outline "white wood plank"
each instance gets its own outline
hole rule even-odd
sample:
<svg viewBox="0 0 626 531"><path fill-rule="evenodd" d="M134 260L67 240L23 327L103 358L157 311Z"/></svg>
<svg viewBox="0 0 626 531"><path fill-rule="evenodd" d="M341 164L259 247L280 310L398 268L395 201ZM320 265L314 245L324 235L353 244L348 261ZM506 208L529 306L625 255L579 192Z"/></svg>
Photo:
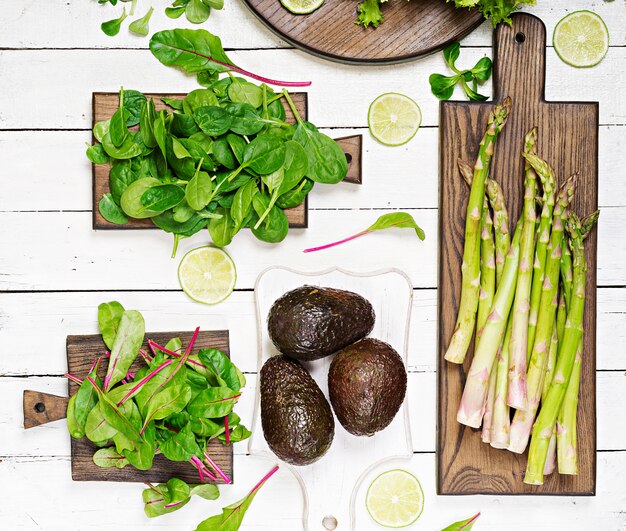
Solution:
<svg viewBox="0 0 626 531"><path fill-rule="evenodd" d="M0 254L0 290L179 289L176 271L178 261L168 258L173 236L158 230L132 231L117 230L91 231L91 212L26 212L22 213L0 213L0 226L11 228L0 232L0 248L11 251ZM370 225L384 210L364 210L352 211L312 210L309 214L309 229L292 229L282 244L269 244L258 241L249 231L242 230L227 249L237 264L238 274L237 289L252 288L257 275L266 268L279 264L306 271L318 271L333 265L356 271L373 271L381 268L396 267L406 272L416 287L436 287L437 255L437 210L410 210L427 234L426 240L421 242L409 230L392 230L372 234L329 250L306 254L302 250L357 233ZM626 222L626 207L604 208L599 221L598 286L622 286L626 277L626 249L623 245L622 232ZM179 258L188 250L208 242L207 233L203 231L193 237L182 241L179 247Z"/></svg>
<svg viewBox="0 0 626 531"><path fill-rule="evenodd" d="M85 142L92 140L89 131L30 131L0 132L0 157L3 161L6 193L0 194L0 211L75 210L90 210L92 206L91 166L84 154ZM317 209L394 208L437 208L438 180L438 158L437 154L438 132L437 128L423 128L410 144L391 149L376 142L365 128L322 130L335 138L357 134L363 135L363 185L317 186L309 197L309 208ZM599 132L599 206L626 206L626 181L623 177L624 155L626 151L626 126L601 126ZM33 151L38 153L37 157L31 157Z"/></svg>
<svg viewBox="0 0 626 531"><path fill-rule="evenodd" d="M23 48L93 47L97 48L124 47L138 48L147 46L147 40L130 34L125 25L118 36L111 38L101 33L100 22L116 17L121 11L121 7L114 8L108 5L104 7L79 0L47 0L42 2L25 6L18 2L7 4L7 11L0 24L0 47ZM187 23L185 19L171 20L164 15L164 9L169 3L155 4L155 10L150 25L151 32L176 27L203 28L221 36L226 46L239 48L262 47L281 47L286 45L257 21L241 2L234 0L226 3L222 11L214 11L207 23L198 26ZM611 43L616 46L626 44L626 34L622 31L626 22L625 12L618 2L609 3L598 0L589 2L561 0L545 0L523 10L537 15L546 23L549 43L555 25L565 14L578 9L589 9L601 15L607 24L611 35ZM491 44L492 28L489 23L485 23L466 38L462 43L473 46L485 46ZM139 1L137 9L138 17L144 14L149 3ZM39 20L52 20L58 18L62 21L58 24L51 24L42 29Z"/></svg>
<svg viewBox="0 0 626 531"><path fill-rule="evenodd" d="M0 129L25 128L91 128L91 91L117 91L121 85L147 92L187 91L197 87L195 79L162 65L147 50L5 50L0 53L0 92L16 95L0 102ZM320 127L364 127L367 122L367 111L372 100L382 92L396 91L412 96L422 108L424 125L435 126L438 122L438 101L430 92L428 77L432 72L446 72L441 54L431 55L415 63L387 66L376 66L366 69L353 66L342 66L293 50L234 51L230 58L240 66L274 78L293 80L311 80L309 104L310 119ZM621 103L619 87L623 80L622 69L614 67L626 61L626 47L611 48L607 59L594 68L592 76L587 69L575 69L563 63L552 49L548 49L546 97L552 101L600 101L600 124L626 124L626 111ZM464 56L469 65L490 52L490 48L468 48ZM482 90L487 94L491 93L490 82ZM51 85L50 78L58 81Z"/></svg>
<svg viewBox="0 0 626 531"><path fill-rule="evenodd" d="M243 479L234 486L221 488L222 497L214 503L196 499L177 513L149 521L144 516L140 499L141 485L127 483L71 482L68 457L51 458L13 457L5 458L0 465L0 474L5 485L11 485L11 489L5 489L4 502L0 507L0 519L11 529L62 531L85 529L113 530L122 525L125 530L143 529L147 526L171 530L188 530L224 505L240 498L257 477L262 477L272 463L249 456L239 456L236 465L246 469ZM408 469L421 480L425 496L425 508L417 526L424 529L437 529L481 511L480 529L486 531L500 531L504 528L513 531L569 529L574 530L596 529L622 531L626 528L626 491L621 488L626 462L626 451L598 454L598 491L596 497L462 496L435 496L435 454L415 454L410 461L393 462L377 469L363 481L365 486L380 471L396 466ZM301 528L302 505L299 487L286 469L282 469L261 490L247 513L241 530L274 531L295 531ZM359 531L379 530L369 518L363 506L364 488L356 499L359 518L357 522Z"/></svg>

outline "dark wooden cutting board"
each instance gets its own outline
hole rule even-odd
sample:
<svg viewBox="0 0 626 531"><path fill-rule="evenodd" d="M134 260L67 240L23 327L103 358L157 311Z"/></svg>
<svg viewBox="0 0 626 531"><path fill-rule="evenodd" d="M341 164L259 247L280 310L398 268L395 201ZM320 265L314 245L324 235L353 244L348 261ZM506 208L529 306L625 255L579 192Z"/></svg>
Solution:
<svg viewBox="0 0 626 531"><path fill-rule="evenodd" d="M472 356L471 350L463 366L448 363L443 358L455 325L461 286L461 267L468 189L458 174L457 158L474 161L493 103L442 102L440 109L440 206L439 261L438 397L437 468L439 494L533 494L594 495L596 483L596 453L595 352L596 338L596 230L592 232L585 244L588 265L586 302L584 320L584 351L578 415L579 476L567 476L556 473L546 477L544 486L530 486L522 483L528 456L495 449L481 442L480 431L463 426L456 421L456 414ZM503 186L512 223L518 218L522 204L523 163L520 155L524 136L534 125L538 127L537 153L555 168L559 183L575 172L581 173L572 209L581 216L596 211L598 202L598 103L548 102L544 98L545 73L546 28L539 18L525 14L515 14L512 27L501 23L494 33L494 102L510 95L513 103L511 115L496 143L491 174Z"/></svg>
<svg viewBox="0 0 626 531"><path fill-rule="evenodd" d="M356 25L358 0L328 0L316 11L307 15L295 15L286 10L278 0L243 0L253 13L272 31L295 46L309 53L340 62L360 64L369 63L390 63L406 61L435 51L454 41L459 40L478 26L484 19L477 10L459 9L444 0L389 0L382 5L384 20L377 28Z"/></svg>
<svg viewBox="0 0 626 531"><path fill-rule="evenodd" d="M92 457L97 448L86 438L78 440L71 438L71 458L72 478L77 481L165 482L172 477L177 477L191 483L198 483L199 479L196 470L188 463L174 463L161 456L155 456L153 467L146 471L141 471L129 465L123 469L109 468L100 468L94 464ZM65 417L68 398L31 391L24 391L24 427L30 428ZM105 352L106 348L100 335L67 336L67 356L69 373L82 378L87 374L94 359ZM194 352L202 348L216 348L229 355L229 331L200 331L194 346ZM233 456L232 445L226 446L215 440L208 445L208 453L229 477L233 480ZM179 337L184 345L188 344L193 334L192 332L161 332L157 333L146 333L143 349L149 351L147 340L151 339L163 346L172 338ZM135 372L144 364L139 356L131 368L131 372ZM78 385L69 379L69 397L78 390ZM106 362L100 366L100 375L103 379L106 372Z"/></svg>
<svg viewBox="0 0 626 531"><path fill-rule="evenodd" d="M102 217L98 209L98 203L104 194L110 191L109 184L109 165L97 165L93 164L93 228L97 230L108 229L157 229L150 219L129 219L128 223L121 225L111 223ZM348 162L348 170L344 182L355 184L361 184L361 169L362 135L355 135L347 137L337 138L337 142L345 152ZM118 108L118 93L94 92L92 101L93 123L109 119ZM308 196L302 204L290 209L285 210L291 228L306 228L308 224ZM292 93L291 97L298 112L305 120L308 115L308 102L306 93ZM170 109L162 102L162 98L182 99L186 94L146 94L146 96L153 99L157 110ZM288 123L295 123L295 117L284 98L282 99Z"/></svg>

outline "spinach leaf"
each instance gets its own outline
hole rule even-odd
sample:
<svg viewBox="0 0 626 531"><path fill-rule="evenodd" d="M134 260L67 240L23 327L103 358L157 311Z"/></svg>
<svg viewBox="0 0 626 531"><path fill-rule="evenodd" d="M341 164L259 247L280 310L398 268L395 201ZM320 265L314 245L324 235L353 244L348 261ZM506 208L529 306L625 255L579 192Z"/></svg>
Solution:
<svg viewBox="0 0 626 531"><path fill-rule="evenodd" d="M199 164L194 176L188 183L185 190L185 197L189 206L196 211L202 209L210 202L212 194L212 180L208 173L200 171L200 166Z"/></svg>
<svg viewBox="0 0 626 531"><path fill-rule="evenodd" d="M107 348L112 349L118 330L120 321L125 310L123 306L118 301L110 301L112 302L102 303L98 306L98 323L100 332Z"/></svg>
<svg viewBox="0 0 626 531"><path fill-rule="evenodd" d="M243 226L243 221L250 211L254 195L259 191L256 182L251 180L244 185L238 188L234 196L230 212L235 226L239 228Z"/></svg>
<svg viewBox="0 0 626 531"><path fill-rule="evenodd" d="M242 165L250 168L257 173L262 175L271 173L275 171L283 165L285 161L285 145L280 139L273 135L265 134L255 138L247 145L243 155L244 161Z"/></svg>
<svg viewBox="0 0 626 531"><path fill-rule="evenodd" d="M208 227L209 233L214 244L219 247L225 247L231 243L233 236L233 223L228 209L219 206L216 213L222 216L219 218L214 218L209 221Z"/></svg>
<svg viewBox="0 0 626 531"><path fill-rule="evenodd" d="M86 154L88 158L92 163L97 164L105 164L109 162L109 158L101 144L91 145L87 143L87 147Z"/></svg>
<svg viewBox="0 0 626 531"><path fill-rule="evenodd" d="M251 229L254 235L260 240L271 243L277 243L284 240L288 232L289 223L284 211L275 205L270 207L270 199L263 194L259 193L254 196L252 203L257 216L252 218L251 225ZM265 214L269 207L269 211L261 224L257 228L256 224L259 220L261 216Z"/></svg>
<svg viewBox="0 0 626 531"><path fill-rule="evenodd" d="M188 137L200 131L193 117L189 115L181 113L174 113L172 116L172 120L170 128L170 132L174 135L178 137L179 142L184 145L187 138L183 137Z"/></svg>
<svg viewBox="0 0 626 531"><path fill-rule="evenodd" d="M183 99L175 98L171 98L170 98L165 97L160 99L163 103L176 110L182 111L183 109Z"/></svg>
<svg viewBox="0 0 626 531"><path fill-rule="evenodd" d="M299 122L294 135L293 140L301 144L307 153L308 160L307 177L316 182L327 184L335 184L344 180L347 173L347 160L345 154L337 143L325 134L319 132L314 125L309 122Z"/></svg>
<svg viewBox="0 0 626 531"><path fill-rule="evenodd" d="M105 193L99 202L98 209L103 218L112 223L121 225L128 222L128 218L121 208L114 200L111 193Z"/></svg>
<svg viewBox="0 0 626 531"><path fill-rule="evenodd" d="M209 89L197 89L190 92L183 100L183 108L185 113L191 115L200 108L208 106L217 106L218 104L217 96Z"/></svg>
<svg viewBox="0 0 626 531"><path fill-rule="evenodd" d="M257 85L236 77L232 77L232 82L228 88L228 95L231 101L239 103L246 103L251 105L252 107L257 108L263 104L263 95L261 87Z"/></svg>
<svg viewBox="0 0 626 531"><path fill-rule="evenodd" d="M112 346L107 373L104 383L104 389L107 390L125 377L130 367L134 361L143 342L145 331L145 323L141 314L133 310L123 312L120 320L115 339ZM106 412L104 409L102 413L106 416Z"/></svg>
<svg viewBox="0 0 626 531"><path fill-rule="evenodd" d="M147 100L146 96L141 92L134 90L124 90L124 99L123 104L126 114L126 124L129 128L140 123L140 117L141 111Z"/></svg>
<svg viewBox="0 0 626 531"><path fill-rule="evenodd" d="M196 123L201 130L208 135L217 136L225 134L230 128L233 121L233 116L224 109L218 106L213 105L211 106L204 106L199 108L194 112L193 116Z"/></svg>
<svg viewBox="0 0 626 531"><path fill-rule="evenodd" d="M180 222L174 219L174 213L171 211L167 211L150 218L154 225L165 231L187 237L192 236L207 226L207 219L195 212L189 219Z"/></svg>
<svg viewBox="0 0 626 531"><path fill-rule="evenodd" d="M185 191L179 186L172 184L163 184L146 189L139 200L145 208L154 211L163 211L171 209L183 201L185 197Z"/></svg>
<svg viewBox="0 0 626 531"><path fill-rule="evenodd" d="M129 159L138 156L142 154L141 146L135 142L131 135L127 135L123 143L119 146L114 145L111 139L110 133L106 133L102 140L102 145L105 151L111 158L118 159Z"/></svg>
<svg viewBox="0 0 626 531"><path fill-rule="evenodd" d="M276 202L276 205L283 209L293 208L301 204L312 189L314 185L312 180L304 178L297 187L281 195Z"/></svg>
<svg viewBox="0 0 626 531"><path fill-rule="evenodd" d="M129 133L128 128L127 121L129 117L129 113L124 106L124 98L125 94L123 88L120 90L119 101L119 107L110 119L109 129L109 133L112 144L117 148L120 148L128 137Z"/></svg>
<svg viewBox="0 0 626 531"><path fill-rule="evenodd" d="M244 155L246 148L247 144L245 140L240 136L231 133L226 136L226 139L235 157L241 165L244 161Z"/></svg>
<svg viewBox="0 0 626 531"><path fill-rule="evenodd" d="M109 131L110 123L110 119L108 120L100 121L95 124L92 131L95 138L100 142L102 142L103 138Z"/></svg>
<svg viewBox="0 0 626 531"><path fill-rule="evenodd" d="M217 140L213 144L213 154L218 163L227 168L233 170L237 165L237 161L226 139L222 138Z"/></svg>
<svg viewBox="0 0 626 531"><path fill-rule="evenodd" d="M227 112L232 115L232 122L230 128L230 130L237 134L250 136L258 133L265 125L256 109L248 103L229 103L226 107Z"/></svg>
<svg viewBox="0 0 626 531"><path fill-rule="evenodd" d="M140 133L144 144L151 148L157 147L157 143L154 132L154 123L156 119L156 112L154 102L151 97L141 106L140 117Z"/></svg>
<svg viewBox="0 0 626 531"><path fill-rule="evenodd" d="M129 216L137 219L152 217L163 212L159 210L153 210L145 206L142 201L143 194L148 190L154 187L161 185L161 181L150 177L145 177L137 180L130 184L123 192L120 200L120 204L124 212Z"/></svg>

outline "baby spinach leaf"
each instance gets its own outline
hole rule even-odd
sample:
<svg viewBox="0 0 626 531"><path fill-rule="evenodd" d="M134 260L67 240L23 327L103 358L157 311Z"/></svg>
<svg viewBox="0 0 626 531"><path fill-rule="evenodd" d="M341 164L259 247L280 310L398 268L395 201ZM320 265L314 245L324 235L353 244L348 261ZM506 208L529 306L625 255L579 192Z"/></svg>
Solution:
<svg viewBox="0 0 626 531"><path fill-rule="evenodd" d="M209 233L214 244L219 247L225 247L231 243L233 236L233 222L229 210L219 206L216 213L222 216L219 218L214 218L209 221L208 227Z"/></svg>
<svg viewBox="0 0 626 531"><path fill-rule="evenodd" d="M345 177L347 173L347 162L345 154L338 144L332 139L317 130L314 125L308 122L299 122L294 135L293 140L301 144L307 153L308 160L307 177L314 181L326 184L335 184L342 181Z"/></svg>
<svg viewBox="0 0 626 531"><path fill-rule="evenodd" d="M161 98L161 101L170 107L171 107L176 110L182 111L183 109L183 99L177 98L171 98L163 97L165 98Z"/></svg>
<svg viewBox="0 0 626 531"><path fill-rule="evenodd" d="M239 164L235 157L226 139L222 138L217 140L213 144L213 154L218 163L227 168L232 170Z"/></svg>
<svg viewBox="0 0 626 531"><path fill-rule="evenodd" d="M441 531L469 531L473 526L480 515L480 512L475 515L465 520L460 521L452 524Z"/></svg>
<svg viewBox="0 0 626 531"><path fill-rule="evenodd" d="M120 148L128 137L129 133L127 123L126 124L129 114L124 105L124 90L121 88L119 98L119 106L111 118L109 126L109 133L112 144L117 148Z"/></svg>
<svg viewBox="0 0 626 531"><path fill-rule="evenodd" d="M111 447L99 449L93 456L93 461L98 467L105 468L116 468L121 469L129 464L128 460L123 456L119 454L115 448Z"/></svg>
<svg viewBox="0 0 626 531"><path fill-rule="evenodd" d="M214 92L208 89L196 89L187 94L187 95L183 100L183 108L185 113L191 115L200 108L208 106L217 106L218 102L217 97Z"/></svg>
<svg viewBox="0 0 626 531"><path fill-rule="evenodd" d="M297 187L285 193L278 198L276 205L283 209L293 208L301 204L312 189L315 184L310 179L304 178Z"/></svg>
<svg viewBox="0 0 626 531"><path fill-rule="evenodd" d="M259 191L256 182L251 180L244 185L237 189L233 199L233 202L230 213L236 227L242 227L243 221L250 211L254 195Z"/></svg>
<svg viewBox="0 0 626 531"><path fill-rule="evenodd" d="M240 164L242 164L244 160L244 154L247 144L245 140L240 136L230 133L225 137L228 143L232 150L235 157Z"/></svg>
<svg viewBox="0 0 626 531"><path fill-rule="evenodd" d="M277 243L283 240L287 236L289 223L284 211L276 206L270 206L271 200L263 194L259 193L254 196L253 201L253 207L256 213L256 218L254 215L251 222L251 229L253 233L258 239L271 243ZM264 214L267 215L261 224L257 226L257 223Z"/></svg>
<svg viewBox="0 0 626 531"><path fill-rule="evenodd" d="M138 354L139 349L143 342L145 331L145 323L142 315L137 311L136 310L125 311L120 319L116 337L112 347L104 388L108 389L124 378ZM107 415L104 409L103 414Z"/></svg>
<svg viewBox="0 0 626 531"><path fill-rule="evenodd" d="M206 134L214 136L219 136L225 134L230 128L234 117L224 109L218 106L212 105L198 108L193 114L194 119L199 128Z"/></svg>
<svg viewBox="0 0 626 531"><path fill-rule="evenodd" d="M265 134L255 138L247 145L243 155L244 159L243 165L250 168L258 174L268 174L274 172L284 164L285 160L285 145L280 139L273 135Z"/></svg>
<svg viewBox="0 0 626 531"><path fill-rule="evenodd" d="M140 116L142 108L146 102L146 96L141 92L134 90L124 90L124 101L123 103L126 114L126 124L129 128L140 123Z"/></svg>
<svg viewBox="0 0 626 531"><path fill-rule="evenodd" d="M247 103L256 108L260 107L263 102L262 88L257 85L236 77L232 77L232 82L228 88L228 95L232 102Z"/></svg>
<svg viewBox="0 0 626 531"><path fill-rule="evenodd" d="M142 201L143 194L148 190L154 187L161 185L161 181L151 177L146 177L133 182L123 192L120 200L120 204L124 212L129 216L137 219L152 217L163 212L159 210L153 210L145 206Z"/></svg>
<svg viewBox="0 0 626 531"><path fill-rule="evenodd" d="M290 140L285 143L285 153L284 176L279 188L279 194L281 195L294 188L302 179L305 176L308 164L307 154L303 147L295 141Z"/></svg>
<svg viewBox="0 0 626 531"><path fill-rule="evenodd" d="M210 14L210 7L201 0L190 0L186 7L185 14L186 17L189 22L197 24L200 24L204 22L209 18Z"/></svg>
<svg viewBox="0 0 626 531"><path fill-rule="evenodd" d="M120 321L125 310L123 306L117 301L110 301L112 302L102 303L98 306L98 321L99 329L105 344L110 350L113 347L114 341L118 331Z"/></svg>
<svg viewBox="0 0 626 531"><path fill-rule="evenodd" d="M103 218L112 223L121 225L128 222L128 218L121 208L114 200L111 193L105 193L99 202L98 209Z"/></svg>
<svg viewBox="0 0 626 531"><path fill-rule="evenodd" d="M118 159L129 159L138 156L142 154L141 146L134 141L134 139L129 134L120 146L115 146L111 139L110 133L107 133L102 140L102 145L105 151L111 158Z"/></svg>
<svg viewBox="0 0 626 531"><path fill-rule="evenodd" d="M109 158L101 144L91 145L87 143L87 147L86 154L88 158L92 163L97 164L105 164L109 162Z"/></svg>
<svg viewBox="0 0 626 531"><path fill-rule="evenodd" d="M187 221L179 222L174 219L174 215L172 211L167 211L150 218L154 225L165 231L187 237L192 236L207 226L207 219L195 212Z"/></svg>
<svg viewBox="0 0 626 531"><path fill-rule="evenodd" d="M132 22L129 26L129 30L134 33L143 36L147 36L149 32L149 22L154 10L151 6L147 13L143 17Z"/></svg>
<svg viewBox="0 0 626 531"><path fill-rule="evenodd" d="M172 148L173 153L176 158L181 159L187 158L191 158L191 155L187 149L183 145L175 136L171 136Z"/></svg>
<svg viewBox="0 0 626 531"><path fill-rule="evenodd" d="M92 131L95 138L101 143L104 137L108 133L110 125L110 120L105 120L103 121L97 122L94 126Z"/></svg>
<svg viewBox="0 0 626 531"><path fill-rule="evenodd" d="M231 103L226 106L227 113L228 111L233 117L230 130L237 134L250 136L258 133L265 125L256 109L248 103Z"/></svg>
<svg viewBox="0 0 626 531"><path fill-rule="evenodd" d="M198 353L199 359L210 372L214 379L213 383L218 386L225 386L234 391L238 391L245 386L246 381L244 375L235 365L226 354L219 350L215 349L201 349Z"/></svg>
<svg viewBox="0 0 626 531"><path fill-rule="evenodd" d="M156 112L153 99L151 97L142 105L140 113L140 131L144 144L152 149L158 145L154 134L154 124L156 117Z"/></svg>
<svg viewBox="0 0 626 531"><path fill-rule="evenodd" d="M212 180L208 173L200 171L199 166L194 176L188 183L185 190L185 197L189 206L195 210L200 210L206 206L210 202L212 194Z"/></svg>
<svg viewBox="0 0 626 531"><path fill-rule="evenodd" d="M138 177L132 170L131 162L128 158L120 161L116 160L111 161L111 167L109 175L109 184L112 196L114 201L119 204L120 199L122 194L127 187L135 181Z"/></svg>
<svg viewBox="0 0 626 531"><path fill-rule="evenodd" d="M174 184L163 184L147 189L141 196L141 204L149 210L163 212L178 205L185 197L185 192L181 187Z"/></svg>
<svg viewBox="0 0 626 531"><path fill-rule="evenodd" d="M181 144L185 145L188 138L183 137L188 137L200 131L193 117L189 115L181 113L174 113L172 116L172 120L170 128L171 133L179 138L178 139Z"/></svg>
<svg viewBox="0 0 626 531"><path fill-rule="evenodd" d="M239 397L241 393L224 387L211 387L201 392L188 406L187 411L192 415L198 417L210 418L211 419L224 417L230 413Z"/></svg>
<svg viewBox="0 0 626 531"><path fill-rule="evenodd" d="M101 29L106 35L110 36L114 36L118 34L120 30L122 22L128 17L125 7L122 14L119 18L110 20L105 22L101 24Z"/></svg>

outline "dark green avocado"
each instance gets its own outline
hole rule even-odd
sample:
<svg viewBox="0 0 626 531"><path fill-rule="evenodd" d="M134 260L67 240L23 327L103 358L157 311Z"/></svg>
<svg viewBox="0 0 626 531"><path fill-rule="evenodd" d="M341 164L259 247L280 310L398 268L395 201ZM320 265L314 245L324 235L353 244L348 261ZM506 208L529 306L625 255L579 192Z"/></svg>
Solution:
<svg viewBox="0 0 626 531"><path fill-rule="evenodd" d="M268 320L268 329L270 338L281 353L302 361L311 361L328 356L368 335L374 326L375 314L370 302L356 293L343 290L305 285L287 293L275 301L270 310Z"/></svg>
<svg viewBox="0 0 626 531"><path fill-rule="evenodd" d="M331 446L334 434L334 420L330 406L320 388L308 372L298 361L280 355L270 358L263 366L260 373L261 418L264 436L271 450L282 460L293 465L307 465L321 458Z"/></svg>
<svg viewBox="0 0 626 531"><path fill-rule="evenodd" d="M342 426L349 432L355 435L371 435L386 428L392 421L397 413L405 397L407 382L407 373L401 357L389 344L376 339L366 338L344 349L336 355L331 364L328 379L330 399L335 413Z"/></svg>

